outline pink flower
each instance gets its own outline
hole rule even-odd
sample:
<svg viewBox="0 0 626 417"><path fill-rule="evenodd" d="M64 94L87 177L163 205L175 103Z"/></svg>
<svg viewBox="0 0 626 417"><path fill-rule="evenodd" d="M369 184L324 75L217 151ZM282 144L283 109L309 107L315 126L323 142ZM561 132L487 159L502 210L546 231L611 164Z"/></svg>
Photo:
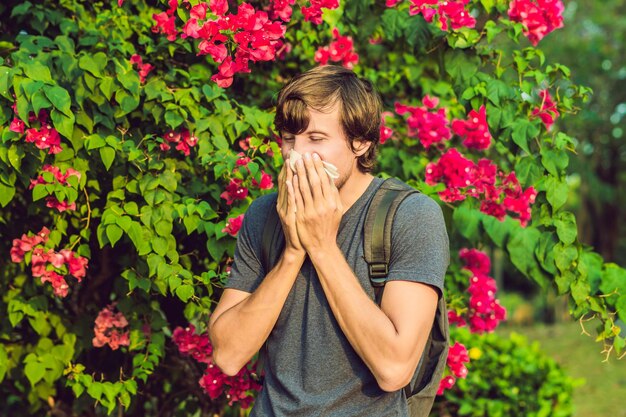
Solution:
<svg viewBox="0 0 626 417"><path fill-rule="evenodd" d="M68 265L69 273L75 277L79 282L86 276L86 270L88 266L88 259L80 256L74 252L66 249L64 249L59 252L62 256L64 260L64 262Z"/></svg>
<svg viewBox="0 0 626 417"><path fill-rule="evenodd" d="M434 17L437 13L434 7L438 4L438 0L410 0L409 13L411 15L422 14L425 20L430 23L432 22Z"/></svg>
<svg viewBox="0 0 626 417"><path fill-rule="evenodd" d="M242 200L246 198L248 194L248 188L241 186L243 180L235 178L231 180L226 189L220 196L221 198L225 199L228 205L232 205L235 200Z"/></svg>
<svg viewBox="0 0 626 417"><path fill-rule="evenodd" d="M450 369L457 378L465 378L467 375L467 369L464 364L470 361L468 353L466 347L458 342L454 342L456 343L450 347L447 359L447 364Z"/></svg>
<svg viewBox="0 0 626 417"><path fill-rule="evenodd" d="M262 171L262 175L260 183L258 183L254 177L251 181L252 185L257 186L261 189L272 189L274 186L271 175L266 173L265 171Z"/></svg>
<svg viewBox="0 0 626 417"><path fill-rule="evenodd" d="M192 324L185 328L177 327L172 334L172 339L177 346L180 352L184 355L190 355L196 360L203 363L211 363L212 346L207 335L199 335L195 333L195 328Z"/></svg>
<svg viewBox="0 0 626 417"><path fill-rule="evenodd" d="M331 9L335 9L339 7L339 0L310 0L311 6L309 7L302 7L301 11L304 17L305 21L309 21L317 25L322 24L322 8Z"/></svg>
<svg viewBox="0 0 626 417"><path fill-rule="evenodd" d="M322 65L326 65L330 59L330 49L327 45L322 47L318 48L314 56L314 61Z"/></svg>
<svg viewBox="0 0 626 417"><path fill-rule="evenodd" d="M547 89L546 89L539 92L539 95L542 100L541 106L532 110L532 115L540 118L544 124L547 130L549 131L557 118L558 118L560 114L558 111L556 104L553 100Z"/></svg>
<svg viewBox="0 0 626 417"><path fill-rule="evenodd" d="M292 12L292 5L295 4L295 0L271 0L270 2L271 10L271 14L272 18L279 18L285 22L289 22L291 20Z"/></svg>
<svg viewBox="0 0 626 417"><path fill-rule="evenodd" d="M23 121L16 117L15 116L11 123L9 129L14 132L18 133L23 134L25 130L25 125Z"/></svg>
<svg viewBox="0 0 626 417"><path fill-rule="evenodd" d="M221 231L227 233L234 237L236 237L236 236L242 225L244 214L242 214L238 216L233 218L229 218L227 221L227 226Z"/></svg>
<svg viewBox="0 0 626 417"><path fill-rule="evenodd" d="M448 31L448 22L454 31L463 27L474 28L476 23L476 21L465 8L469 1L469 0L454 1L448 0L439 4L438 11L440 15L441 30Z"/></svg>
<svg viewBox="0 0 626 417"><path fill-rule="evenodd" d="M45 271L40 278L42 283L50 282L51 286L53 287L53 291L55 295L62 298L67 296L69 288L63 276L53 271Z"/></svg>
<svg viewBox="0 0 626 417"><path fill-rule="evenodd" d="M209 5L209 7L214 15L222 16L227 13L228 9L228 1L226 0L210 0Z"/></svg>
<svg viewBox="0 0 626 417"><path fill-rule="evenodd" d="M453 387L456 381L456 380L453 376L449 375L444 377L441 379L437 393L437 395L443 395L444 391Z"/></svg>
<svg viewBox="0 0 626 417"><path fill-rule="evenodd" d="M116 350L121 346L129 346L129 331L125 329L129 324L122 312L115 312L115 302L102 309L96 318L94 324L94 336L92 343L94 347L102 347L107 344L112 350Z"/></svg>
<svg viewBox="0 0 626 417"><path fill-rule="evenodd" d="M460 315L455 312L457 311L452 310L448 310L448 320L450 325L455 325L459 327L463 327L468 324L467 323L464 318Z"/></svg>
<svg viewBox="0 0 626 417"><path fill-rule="evenodd" d="M60 201L54 196L50 196L46 197L46 206L57 210L60 212L63 212L69 210L76 210L76 204L75 202L69 203L66 201Z"/></svg>
<svg viewBox="0 0 626 417"><path fill-rule="evenodd" d="M425 96L423 100L423 106L410 106L399 103L395 103L395 110L397 114L402 115L408 113L411 115L406 120L408 128L408 135L412 137L418 137L423 146L427 148L434 144L451 139L451 133L447 116L447 109L443 108L436 110L434 109L438 103L438 99L430 96Z"/></svg>
<svg viewBox="0 0 626 417"><path fill-rule="evenodd" d="M535 47L541 39L549 33L556 29L563 27L563 19L562 14L564 10L564 6L561 0L512 0L509 4L508 15L511 20L516 22L520 22L525 26L524 30L524 34Z"/></svg>
<svg viewBox="0 0 626 417"><path fill-rule="evenodd" d="M170 16L167 12L163 12L158 14L153 14L153 19L156 21L156 25L152 28L152 32L157 33L162 33L166 35L168 40L171 41L177 40L176 39L178 32L175 25L175 16Z"/></svg>
<svg viewBox="0 0 626 417"><path fill-rule="evenodd" d="M60 137L58 131L48 124L42 126L39 130L32 128L26 130L26 142L31 143L35 143L35 146L40 149L48 149L48 154L56 154L62 151L60 144Z"/></svg>
<svg viewBox="0 0 626 417"><path fill-rule="evenodd" d="M490 271L491 267L490 259L486 253L475 249L470 249L464 248L459 251L459 257L465 264L463 268L468 270L477 275L488 275Z"/></svg>
<svg viewBox="0 0 626 417"><path fill-rule="evenodd" d="M486 150L490 146L492 137L490 133L486 118L486 109L484 105L480 107L478 112L471 110L467 120L454 120L452 123L452 129L454 133L464 138L463 145L469 148L480 150Z"/></svg>

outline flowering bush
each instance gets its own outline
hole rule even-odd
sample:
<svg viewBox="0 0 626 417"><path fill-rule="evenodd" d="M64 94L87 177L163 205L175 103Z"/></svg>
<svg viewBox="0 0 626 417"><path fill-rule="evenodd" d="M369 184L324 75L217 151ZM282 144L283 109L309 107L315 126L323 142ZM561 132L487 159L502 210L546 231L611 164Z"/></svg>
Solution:
<svg viewBox="0 0 626 417"><path fill-rule="evenodd" d="M162 415L233 414L250 405L256 391L253 362L234 378L226 378L212 363L205 325L226 281L243 215L253 198L273 191L280 161L279 140L272 126L274 95L289 77L319 63L347 65L375 82L385 102L378 172L399 177L440 202L448 219L452 249L501 247L522 275L569 296L572 316L599 318L598 336L609 353L624 354L625 341L615 322L626 315L625 272L578 242L575 217L564 209L568 189L565 174L575 141L555 128L555 120L573 113L587 95L587 89L572 84L566 67L546 61L537 42L562 25L562 1L393 1L310 1L296 7L293 0L234 1L94 2L41 0L0 7L0 21L13 23L0 41L0 215L5 257L1 269L0 348L1 414L13 415L100 415L114 412L146 416ZM489 334L504 317L483 253L469 249L456 256L446 282L452 322L475 332L467 338L454 326L453 348L439 401L449 409L462 406L458 390L472 377L491 385L486 368L472 354L475 345L500 340Z"/></svg>

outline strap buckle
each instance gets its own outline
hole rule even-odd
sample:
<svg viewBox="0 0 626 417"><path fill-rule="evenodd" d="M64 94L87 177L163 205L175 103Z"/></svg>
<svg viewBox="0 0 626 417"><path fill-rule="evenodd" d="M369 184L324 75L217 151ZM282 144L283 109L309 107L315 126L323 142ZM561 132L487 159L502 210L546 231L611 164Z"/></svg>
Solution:
<svg viewBox="0 0 626 417"><path fill-rule="evenodd" d="M384 286L387 277L389 272L387 263L379 263L368 263L369 271L369 275L373 285L376 286Z"/></svg>

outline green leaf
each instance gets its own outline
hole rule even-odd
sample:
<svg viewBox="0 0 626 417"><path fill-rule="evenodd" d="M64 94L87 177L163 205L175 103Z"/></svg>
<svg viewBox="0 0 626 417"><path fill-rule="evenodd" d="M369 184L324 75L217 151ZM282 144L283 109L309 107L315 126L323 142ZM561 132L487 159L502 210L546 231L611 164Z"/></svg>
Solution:
<svg viewBox="0 0 626 417"><path fill-rule="evenodd" d="M27 377L31 384L33 386L42 379L45 373L45 368L43 364L37 361L35 362L30 362L25 365L24 369L24 373Z"/></svg>
<svg viewBox="0 0 626 417"><path fill-rule="evenodd" d="M529 155L531 155L531 153L528 142L532 140L538 136L540 132L539 128L532 122L526 119L522 119L520 118L513 122L512 127L512 138L515 143Z"/></svg>
<svg viewBox="0 0 626 417"><path fill-rule="evenodd" d="M107 99L107 100L111 100L112 97L115 90L115 83L113 78L109 76L104 76L106 77L103 77L99 85L99 87L102 92Z"/></svg>
<svg viewBox="0 0 626 417"><path fill-rule="evenodd" d="M618 299L615 305L616 309L617 312L619 317L622 322L626 322L626 294L622 294Z"/></svg>
<svg viewBox="0 0 626 417"><path fill-rule="evenodd" d="M464 237L468 239L473 239L477 237L479 232L480 222L479 212L466 207L465 205L461 205L453 211L453 218L455 226Z"/></svg>
<svg viewBox="0 0 626 417"><path fill-rule="evenodd" d="M168 247L168 243L166 239L162 237L155 237L151 242L154 252L161 256L165 256L167 252Z"/></svg>
<svg viewBox="0 0 626 417"><path fill-rule="evenodd" d="M571 245L564 246L561 242L555 245L553 250L554 254L554 258L558 269L562 271L566 271L573 267L574 262L578 257L578 252L577 248Z"/></svg>
<svg viewBox="0 0 626 417"><path fill-rule="evenodd" d="M576 239L577 235L577 229L576 220L574 214L570 212L563 212L559 214L559 217L554 220L554 224L556 228L558 237L562 241L564 245L569 245L573 243Z"/></svg>
<svg viewBox="0 0 626 417"><path fill-rule="evenodd" d="M194 294L194 289L191 285L185 284L183 284L176 289L176 294L182 301L186 303Z"/></svg>
<svg viewBox="0 0 626 417"><path fill-rule="evenodd" d="M69 117L53 108L50 115L54 125L58 132L66 138L70 140L73 136L75 119L75 117L72 113Z"/></svg>
<svg viewBox="0 0 626 417"><path fill-rule="evenodd" d="M556 150L542 150L542 164L550 174L557 177L560 176L567 167L569 163L569 158L566 152L562 150L554 151Z"/></svg>
<svg viewBox="0 0 626 417"><path fill-rule="evenodd" d="M61 87L57 86L52 86L44 89L45 94L48 99L53 105L57 109L67 116L69 118L75 118L71 110L71 99L68 91Z"/></svg>
<svg viewBox="0 0 626 417"><path fill-rule="evenodd" d="M510 255L511 262L514 264L519 271L530 277L532 275L532 271L537 268L537 262L534 255L535 249L542 234L536 229L530 228L526 228L513 232L507 244L507 249Z"/></svg>
<svg viewBox="0 0 626 417"><path fill-rule="evenodd" d="M110 224L106 226L106 234L112 247L114 247L115 243L120 239L123 233L122 229L118 226L115 224Z"/></svg>
<svg viewBox="0 0 626 417"><path fill-rule="evenodd" d="M554 177L550 177L545 181L546 189L546 197L548 201L552 206L554 212L560 208L566 203L568 195L568 186L565 182L558 179Z"/></svg>
<svg viewBox="0 0 626 417"><path fill-rule="evenodd" d="M172 222L165 219L160 219L155 225L155 229L156 233L160 236L166 237L172 234L173 225Z"/></svg>
<svg viewBox="0 0 626 417"><path fill-rule="evenodd" d="M116 153L114 149L108 146L106 146L99 149L100 155L103 163L107 171L108 171L112 164L115 158Z"/></svg>
<svg viewBox="0 0 626 417"><path fill-rule="evenodd" d="M39 114L40 110L44 108L48 108L52 107L52 104L42 91L36 91L31 98L31 103L33 107L34 114Z"/></svg>
<svg viewBox="0 0 626 417"><path fill-rule="evenodd" d="M571 293L574 300L577 304L582 304L586 299L589 295L590 288L588 283L584 280L578 279L572 284L571 289Z"/></svg>
<svg viewBox="0 0 626 417"><path fill-rule="evenodd" d="M20 62L20 66L24 69L25 75L31 79L37 81L41 81L47 83L52 83L53 81L51 75L50 69L46 66L42 64L39 60L24 60Z"/></svg>
<svg viewBox="0 0 626 417"><path fill-rule="evenodd" d="M0 205L3 207L7 206L12 200L15 194L15 187L6 185L1 182L0 183Z"/></svg>
<svg viewBox="0 0 626 417"><path fill-rule="evenodd" d="M8 356L6 351L3 345L0 344L0 384L4 380L6 373L8 369Z"/></svg>
<svg viewBox="0 0 626 417"><path fill-rule="evenodd" d="M125 232L128 232L132 224L132 219L128 216L123 215L125 216L116 217L116 224L122 228Z"/></svg>
<svg viewBox="0 0 626 417"><path fill-rule="evenodd" d="M79 68L84 70L101 79L107 64L107 56L104 52L99 52L95 54L84 55L80 57L79 62Z"/></svg>
<svg viewBox="0 0 626 417"><path fill-rule="evenodd" d="M88 151L89 150L100 148L106 145L106 143L103 137L99 134L93 134L85 138L85 147Z"/></svg>

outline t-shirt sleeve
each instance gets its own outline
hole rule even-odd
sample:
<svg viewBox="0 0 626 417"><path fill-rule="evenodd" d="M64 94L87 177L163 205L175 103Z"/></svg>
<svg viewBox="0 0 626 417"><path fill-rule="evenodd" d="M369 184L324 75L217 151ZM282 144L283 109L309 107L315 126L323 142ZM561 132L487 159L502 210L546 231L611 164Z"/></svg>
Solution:
<svg viewBox="0 0 626 417"><path fill-rule="evenodd" d="M443 292L445 275L449 262L449 240L441 207L430 197L420 193L409 195L399 206L395 216L392 228L392 248L389 269L388 281L401 280L420 282L431 285L438 289L440 296Z"/></svg>
<svg viewBox="0 0 626 417"><path fill-rule="evenodd" d="M226 284L226 288L230 288L252 293L260 285L266 274L261 261L261 251L263 228L269 211L276 203L276 194L270 194L256 199L250 206L244 216L242 224L237 237L233 263L231 267L230 275Z"/></svg>

